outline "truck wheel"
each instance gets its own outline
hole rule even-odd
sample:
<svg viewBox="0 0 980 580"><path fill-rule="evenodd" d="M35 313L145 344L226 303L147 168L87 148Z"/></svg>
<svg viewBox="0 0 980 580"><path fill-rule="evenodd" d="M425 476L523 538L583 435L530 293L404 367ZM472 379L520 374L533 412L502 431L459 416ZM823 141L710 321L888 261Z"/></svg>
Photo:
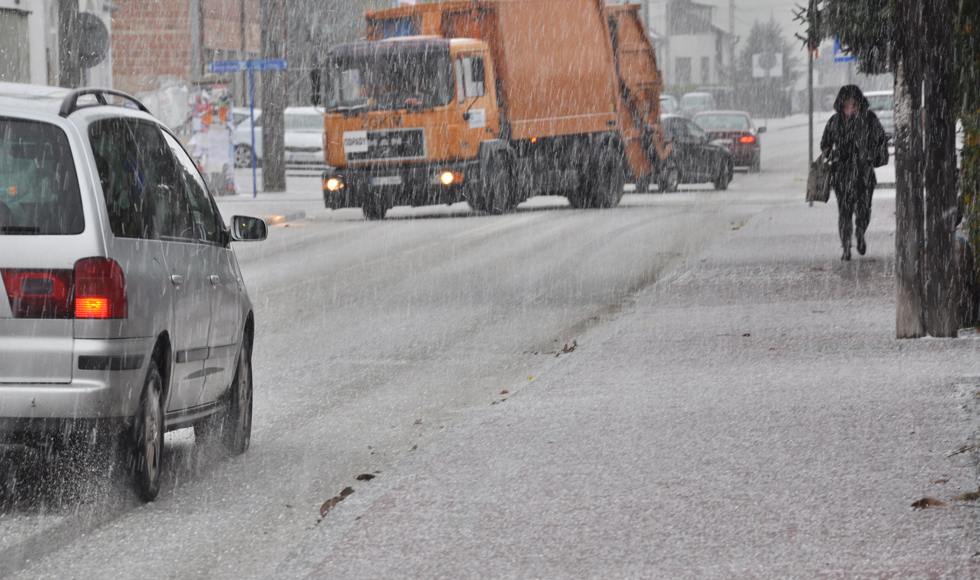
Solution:
<svg viewBox="0 0 980 580"><path fill-rule="evenodd" d="M135 487L140 499L145 502L153 501L159 493L161 462L163 451L164 428L162 408L160 399L163 387L163 381L155 361L151 361L148 371L143 393L133 427L133 436L131 440L133 446L134 472Z"/></svg>
<svg viewBox="0 0 980 580"><path fill-rule="evenodd" d="M661 193L675 192L678 188L679 181L680 181L679 171L676 167L670 166L661 170L658 180L658 185Z"/></svg>
<svg viewBox="0 0 980 580"><path fill-rule="evenodd" d="M369 196L369 198L364 201L362 208L366 219L371 220L383 220L388 209L386 202L381 194L376 196Z"/></svg>
<svg viewBox="0 0 980 580"><path fill-rule="evenodd" d="M626 179L626 174L621 153L614 145L610 144L604 148L593 167L593 174L591 180L592 197L593 201L592 206L598 208L612 208L618 205L622 197Z"/></svg>
<svg viewBox="0 0 980 580"><path fill-rule="evenodd" d="M506 155L500 154L491 155L482 172L480 193L475 201L477 206L473 209L492 215L497 215L511 211L516 207L516 181L512 163Z"/></svg>

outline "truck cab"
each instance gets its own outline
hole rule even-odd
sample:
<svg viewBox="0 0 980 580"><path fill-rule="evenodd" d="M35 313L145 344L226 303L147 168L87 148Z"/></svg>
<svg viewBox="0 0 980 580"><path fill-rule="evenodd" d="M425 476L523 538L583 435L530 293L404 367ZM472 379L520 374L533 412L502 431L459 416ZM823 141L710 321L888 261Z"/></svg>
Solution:
<svg viewBox="0 0 980 580"><path fill-rule="evenodd" d="M465 196L465 189L479 174L479 152L481 142L498 138L500 130L496 85L488 44L478 40L414 36L339 45L330 50L326 68L325 156L330 169L324 176L324 195L327 208L363 206L369 218L383 217L383 212L394 205L452 203Z"/></svg>

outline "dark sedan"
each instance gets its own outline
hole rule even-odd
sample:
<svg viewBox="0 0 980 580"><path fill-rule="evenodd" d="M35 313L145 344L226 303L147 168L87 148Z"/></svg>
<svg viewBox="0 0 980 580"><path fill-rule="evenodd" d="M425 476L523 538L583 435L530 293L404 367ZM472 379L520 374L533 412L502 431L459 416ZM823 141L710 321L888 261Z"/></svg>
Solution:
<svg viewBox="0 0 980 580"><path fill-rule="evenodd" d="M679 183L699 183L712 182L717 190L725 190L732 178L733 168L733 155L727 148L713 143L711 138L693 121L678 115L664 115L661 119L668 142L672 144L672 149L657 175L657 181L661 191L666 192L675 191Z"/></svg>
<svg viewBox="0 0 980 580"><path fill-rule="evenodd" d="M759 172L761 168L761 148L758 135L765 132L765 127L756 128L752 122L749 113L742 111L709 111L696 114L693 119L713 140L724 141L733 155L734 165L748 167L749 172Z"/></svg>

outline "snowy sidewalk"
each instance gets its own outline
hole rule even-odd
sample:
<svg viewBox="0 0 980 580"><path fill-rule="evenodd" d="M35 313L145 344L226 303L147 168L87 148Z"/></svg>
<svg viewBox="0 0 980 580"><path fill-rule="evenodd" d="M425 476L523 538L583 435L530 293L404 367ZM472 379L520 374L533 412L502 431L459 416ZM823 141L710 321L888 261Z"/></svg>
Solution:
<svg viewBox="0 0 980 580"><path fill-rule="evenodd" d="M977 505L952 498L978 489L974 452L950 453L975 441L973 408L980 402L980 339L900 341L894 339L894 200L879 195L876 199L867 255L842 264L835 236L836 206L791 205L765 211L669 279L643 292L619 320L589 336L546 375L519 385L502 385L501 403L472 413L406 464L365 484L339 505L275 576L283 578L843 578L980 578ZM923 497L936 498L955 506L917 510L910 506Z"/></svg>

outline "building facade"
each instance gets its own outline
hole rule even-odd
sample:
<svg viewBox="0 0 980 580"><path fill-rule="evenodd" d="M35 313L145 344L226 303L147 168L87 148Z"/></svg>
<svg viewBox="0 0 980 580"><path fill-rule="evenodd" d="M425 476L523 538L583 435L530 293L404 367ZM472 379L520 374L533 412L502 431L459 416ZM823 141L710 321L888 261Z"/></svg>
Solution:
<svg viewBox="0 0 980 580"><path fill-rule="evenodd" d="M729 50L730 34L713 24L715 7L694 2L690 0L647 0L647 23L664 77L664 83L669 86L730 84L728 77L731 66Z"/></svg>
<svg viewBox="0 0 980 580"><path fill-rule="evenodd" d="M60 46L59 5L63 2L67 3L76 2L78 12L94 15L111 35L111 15L116 6L108 0L0 0L0 82L15 82L55 86L61 84ZM104 59L94 66L84 68L81 72L81 86L113 86L111 50Z"/></svg>

